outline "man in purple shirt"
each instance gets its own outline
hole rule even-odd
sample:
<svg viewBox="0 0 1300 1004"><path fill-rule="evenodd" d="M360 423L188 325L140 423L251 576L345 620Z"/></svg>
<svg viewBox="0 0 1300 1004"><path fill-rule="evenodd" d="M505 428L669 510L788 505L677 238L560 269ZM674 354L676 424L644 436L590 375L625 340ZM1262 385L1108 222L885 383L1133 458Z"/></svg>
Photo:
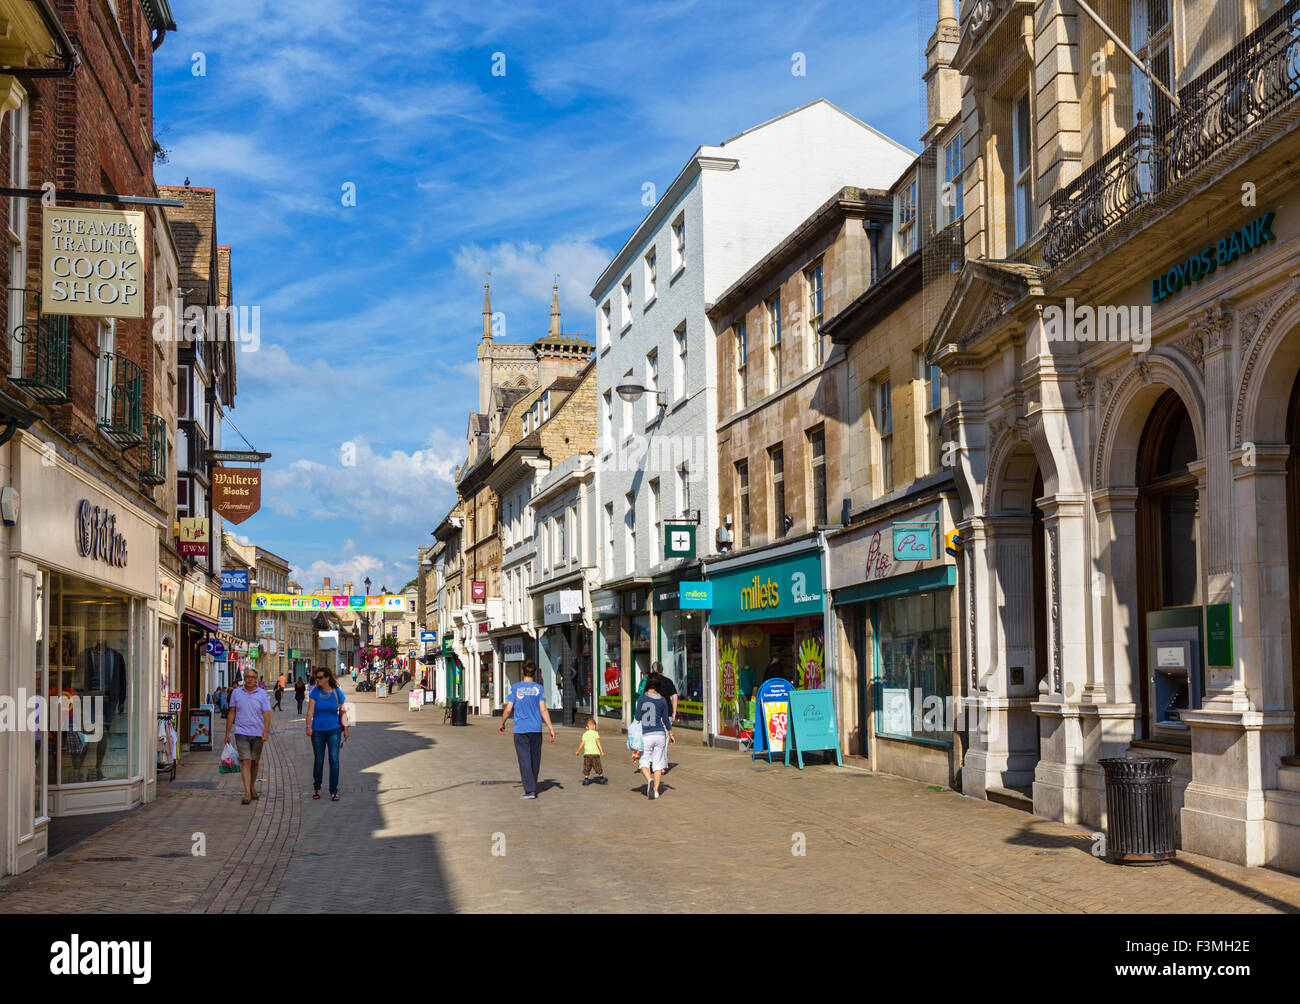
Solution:
<svg viewBox="0 0 1300 1004"><path fill-rule="evenodd" d="M266 690L258 688L258 674L252 668L244 671L244 686L233 691L230 696L231 713L227 718L225 742L229 743L233 726L236 748L240 760L244 794L241 804L247 804L259 798L256 786L260 755L264 741L268 738L271 720L271 702Z"/></svg>

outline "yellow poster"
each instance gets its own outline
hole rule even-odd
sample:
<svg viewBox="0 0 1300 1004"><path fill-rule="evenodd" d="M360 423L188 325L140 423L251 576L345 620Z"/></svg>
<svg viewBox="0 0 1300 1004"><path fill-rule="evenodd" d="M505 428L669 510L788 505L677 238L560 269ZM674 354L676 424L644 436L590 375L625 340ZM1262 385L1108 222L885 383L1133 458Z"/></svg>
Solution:
<svg viewBox="0 0 1300 1004"><path fill-rule="evenodd" d="M766 733L768 747L772 753L783 753L789 725L789 701L772 701L764 703Z"/></svg>

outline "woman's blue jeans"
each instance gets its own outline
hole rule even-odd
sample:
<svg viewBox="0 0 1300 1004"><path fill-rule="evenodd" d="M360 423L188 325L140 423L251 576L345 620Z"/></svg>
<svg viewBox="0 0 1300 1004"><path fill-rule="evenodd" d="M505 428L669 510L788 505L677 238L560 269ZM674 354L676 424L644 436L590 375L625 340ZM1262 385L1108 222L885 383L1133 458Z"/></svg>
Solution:
<svg viewBox="0 0 1300 1004"><path fill-rule="evenodd" d="M329 782L329 791L331 795L337 794L339 778L339 754L342 732L341 727L325 732L313 730L312 741L314 752L313 779L315 790L321 789L324 759L328 747L330 773Z"/></svg>

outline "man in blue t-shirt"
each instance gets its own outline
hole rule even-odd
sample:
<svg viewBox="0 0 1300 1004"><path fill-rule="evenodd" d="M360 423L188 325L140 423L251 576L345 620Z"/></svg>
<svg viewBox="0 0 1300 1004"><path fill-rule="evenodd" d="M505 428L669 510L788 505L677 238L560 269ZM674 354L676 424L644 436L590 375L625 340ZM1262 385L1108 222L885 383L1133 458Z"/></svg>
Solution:
<svg viewBox="0 0 1300 1004"><path fill-rule="evenodd" d="M554 744L556 737L545 702L543 685L536 682L536 667L532 661L526 661L522 671L522 680L511 687L505 707L499 732L504 735L507 721L514 714L514 740L524 791L522 799L536 799L542 744L542 724L544 721Z"/></svg>

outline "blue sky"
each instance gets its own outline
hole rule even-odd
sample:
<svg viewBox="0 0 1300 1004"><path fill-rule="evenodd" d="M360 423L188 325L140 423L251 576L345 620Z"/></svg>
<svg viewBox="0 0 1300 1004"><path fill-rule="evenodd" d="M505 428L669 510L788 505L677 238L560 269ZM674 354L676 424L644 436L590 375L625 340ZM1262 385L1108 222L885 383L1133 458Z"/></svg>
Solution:
<svg viewBox="0 0 1300 1004"><path fill-rule="evenodd" d="M478 405L474 366L485 270L492 272L494 310L505 313L507 339L529 341L545 333L553 274L558 273L565 331L591 333L594 321L588 291L597 275L647 211L640 198L646 181L664 191L692 151L822 96L914 149L920 129L920 46L932 28L934 1L924 0L924 26L916 3L731 3L585 4L374 2L351 0L171 0L178 27L155 55L155 131L169 158L155 170L159 182L216 188L219 242L232 245L234 302L261 308L261 346L240 353L234 424L258 449L275 455L265 468L262 511L234 530L289 559L308 589L327 576L398 588L415 574L415 550L454 501L453 471L463 458L467 412ZM806 76L791 74L794 52L805 54ZM493 76L494 53L504 53L504 76ZM355 186L356 206L342 205L348 184ZM239 443L228 425L225 446Z"/></svg>

